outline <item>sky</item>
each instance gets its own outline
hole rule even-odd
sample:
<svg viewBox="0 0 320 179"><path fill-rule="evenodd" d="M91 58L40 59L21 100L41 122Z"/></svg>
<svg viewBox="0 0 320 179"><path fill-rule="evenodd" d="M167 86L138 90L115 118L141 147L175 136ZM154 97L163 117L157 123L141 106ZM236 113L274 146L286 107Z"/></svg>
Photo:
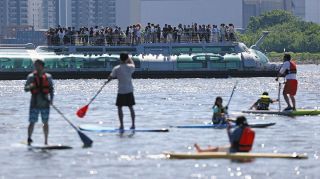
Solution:
<svg viewBox="0 0 320 179"><path fill-rule="evenodd" d="M166 23L176 25L180 23L185 24L190 24L196 22L202 24L210 24L233 23L237 27L242 27L242 0L146 0L142 0L141 5L141 20L144 25L149 22L154 23L158 23L163 26ZM232 4L232 6L229 5Z"/></svg>

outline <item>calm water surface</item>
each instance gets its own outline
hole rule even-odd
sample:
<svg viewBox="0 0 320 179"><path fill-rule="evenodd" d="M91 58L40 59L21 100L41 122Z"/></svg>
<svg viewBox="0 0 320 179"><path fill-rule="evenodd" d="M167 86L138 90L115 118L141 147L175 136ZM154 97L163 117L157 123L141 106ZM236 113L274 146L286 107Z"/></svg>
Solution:
<svg viewBox="0 0 320 179"><path fill-rule="evenodd" d="M186 152L194 151L193 144L197 141L201 146L214 145L224 145L228 143L226 130L220 129L170 129L170 133L137 133L132 137L121 137L117 134L111 134L85 133L95 141L93 147L88 149L81 149L82 144L77 134L62 118L59 114L52 110L50 118L50 128L49 143L54 144L60 143L74 147L72 150L42 152L38 151L30 151L20 142L26 140L28 120L28 113L30 94L22 92L24 81L0 81L0 95L1 99L0 110L0 179L24 178L162 178L283 178L320 178L319 142L320 120L319 116L311 116L290 118L282 116L254 115L247 115L249 122L277 122L275 126L265 129L255 129L256 137L253 152L307 153L310 159L304 160L270 159L257 159L250 163L235 163L225 159L195 160L172 160L164 159L160 154L164 151L175 151ZM224 104L226 104L235 81L240 81L230 105L229 110L232 116L240 115L242 110L247 110L263 91L268 91L271 97L277 98L278 92L278 83L272 78L230 78L228 79L138 79L134 80L136 102L136 123L137 127L163 128L172 125L197 124L210 121L211 113L211 108L216 96L220 95L225 99ZM103 82L102 80L55 80L56 94L55 103L74 124L94 123L110 127L118 127L117 112L114 105L116 94L117 85L116 81L111 82L91 105L85 119L78 119L75 115L77 108L86 104L99 88ZM297 104L299 108L320 108L320 66L311 65L299 66L299 90L297 96ZM43 143L43 137L41 124L37 123L33 137L35 143ZM125 126L130 127L129 111L125 108ZM275 104L270 108L277 109L279 105ZM283 98L281 108L285 107Z"/></svg>

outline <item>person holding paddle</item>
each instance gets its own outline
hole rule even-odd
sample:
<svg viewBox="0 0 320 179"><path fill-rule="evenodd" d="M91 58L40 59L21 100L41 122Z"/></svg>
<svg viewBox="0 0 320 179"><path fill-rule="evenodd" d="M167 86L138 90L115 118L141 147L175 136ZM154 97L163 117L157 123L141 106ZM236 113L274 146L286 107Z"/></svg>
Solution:
<svg viewBox="0 0 320 179"><path fill-rule="evenodd" d="M227 109L228 108L224 107L222 103L223 103L222 97L218 96L219 97L216 97L215 103L213 107L212 106L213 112L212 120L213 124L224 124L226 123L226 119Z"/></svg>
<svg viewBox="0 0 320 179"><path fill-rule="evenodd" d="M210 146L206 149L201 149L199 145L198 144L194 144L195 149L199 152L232 152L230 153L237 152L247 152L251 151L253 144L255 136L255 132L250 128L245 117L243 116L238 116L236 120L236 127L231 133L231 127L229 123L227 130L227 131L230 143L230 146L212 147Z"/></svg>
<svg viewBox="0 0 320 179"><path fill-rule="evenodd" d="M28 137L27 142L29 146L33 142L31 138L34 129L34 125L38 120L39 113L41 115L43 126L44 138L44 144L48 146L48 140L49 126L48 124L50 108L50 103L52 103L54 95L54 90L52 77L49 73L45 73L44 68L44 61L37 59L34 63L35 72L34 71L28 75L27 80L25 84L24 90L27 92L31 91L31 97L29 115ZM50 100L49 98L50 95Z"/></svg>
<svg viewBox="0 0 320 179"><path fill-rule="evenodd" d="M133 61L129 56L128 54L123 53L121 54L120 55L120 65L115 66L112 71L108 78L108 79L107 83L113 79L118 79L118 92L117 96L116 105L118 108L118 113L120 124L120 125L119 129L121 133L124 129L123 120L123 114L122 107L124 106L128 106L130 111L132 122L131 128L129 129L135 129L135 112L133 106L134 104L135 106L135 101L133 92L132 75L135 70L135 65Z"/></svg>
<svg viewBox="0 0 320 179"><path fill-rule="evenodd" d="M262 96L250 107L250 109L251 111L254 107L257 110L269 110L269 105L280 100L276 99L271 99L269 96L268 92L263 92Z"/></svg>
<svg viewBox="0 0 320 179"><path fill-rule="evenodd" d="M284 63L283 64L280 70L276 79L277 82L278 80L278 78L283 75L285 75L285 81L286 79L285 85L283 91L283 95L285 100L287 104L287 107L283 110L296 110L296 103L295 96L297 91L298 83L296 75L297 71L296 63L291 60L291 55L289 54L285 54L283 58ZM292 104L291 106L290 101L288 96L289 94Z"/></svg>

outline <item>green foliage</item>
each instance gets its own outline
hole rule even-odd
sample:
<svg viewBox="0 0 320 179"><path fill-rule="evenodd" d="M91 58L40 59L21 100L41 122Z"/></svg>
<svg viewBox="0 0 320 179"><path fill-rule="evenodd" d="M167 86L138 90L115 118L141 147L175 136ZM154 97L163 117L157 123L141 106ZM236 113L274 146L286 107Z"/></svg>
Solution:
<svg viewBox="0 0 320 179"><path fill-rule="evenodd" d="M320 53L311 53L307 52L301 53L296 53L290 52L292 59L294 59L297 63L302 64L306 63L308 64L310 63L315 64L319 64L320 60ZM274 52L270 52L266 54L270 60L270 61L277 62L282 61L283 55L283 53Z"/></svg>
<svg viewBox="0 0 320 179"><path fill-rule="evenodd" d="M270 11L265 13L260 16L254 17L254 16L250 18L250 21L247 28L249 32L255 32L260 29L262 29L279 24L282 24L288 22L292 22L297 20L297 18L290 13L286 11L280 10L273 10L275 11Z"/></svg>
<svg viewBox="0 0 320 179"><path fill-rule="evenodd" d="M299 52L312 52L310 53L320 52L320 25L310 22L306 22L301 20L294 16L290 13L286 11L279 10L275 10L263 14L260 16L251 18L248 26L247 33L239 35L240 40L247 44L249 46L255 43L260 36L262 35L262 31L270 31L268 36L263 43L260 48L264 51L274 51L280 53L284 51Z"/></svg>

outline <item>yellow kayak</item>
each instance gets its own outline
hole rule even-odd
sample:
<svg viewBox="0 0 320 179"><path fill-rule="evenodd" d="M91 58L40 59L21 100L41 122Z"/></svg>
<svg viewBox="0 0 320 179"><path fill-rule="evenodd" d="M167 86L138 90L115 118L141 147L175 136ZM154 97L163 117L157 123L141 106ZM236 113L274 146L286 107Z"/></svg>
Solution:
<svg viewBox="0 0 320 179"><path fill-rule="evenodd" d="M238 160L245 159L264 158L277 158L296 159L306 159L309 157L305 154L300 154L294 153L290 154L280 153L249 153L239 152L235 153L219 152L212 152L192 153L181 153L165 152L166 157L170 159L214 159L212 158L219 159L240 159Z"/></svg>
<svg viewBox="0 0 320 179"><path fill-rule="evenodd" d="M285 111L267 110L250 110L242 111L243 113L260 114L280 115L293 116L297 116L316 115L320 115L320 110L314 109L298 109L295 111Z"/></svg>

